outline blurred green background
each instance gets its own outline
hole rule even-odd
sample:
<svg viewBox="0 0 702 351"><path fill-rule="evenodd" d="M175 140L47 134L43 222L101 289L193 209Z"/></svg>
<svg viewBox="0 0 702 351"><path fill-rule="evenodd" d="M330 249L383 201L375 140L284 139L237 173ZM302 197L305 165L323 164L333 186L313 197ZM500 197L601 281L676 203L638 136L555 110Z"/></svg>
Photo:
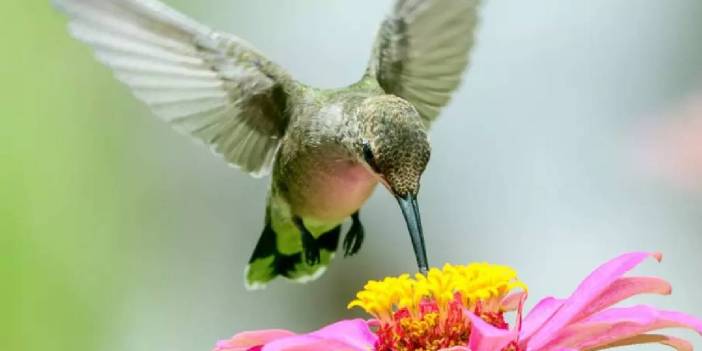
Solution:
<svg viewBox="0 0 702 351"><path fill-rule="evenodd" d="M209 350L216 340L246 329L281 327L304 331L355 313L345 311L345 305L366 280L413 270L413 259L399 211L388 194L378 190L362 214L369 236L360 256L336 262L321 280L303 287L279 281L264 292L244 292L242 271L261 228L267 183L240 174L155 119L81 45L66 35L65 20L43 0L5 0L0 5L0 79L0 301L0 350L108 350ZM666 276L676 289L672 298L639 299L702 316L699 271L702 266L702 197L645 175L633 158L636 130L699 89L702 70L702 3L698 0L599 0L584 2L502 0L486 2L471 70L463 87L433 131L434 154L423 182L422 208L433 263L483 260L513 265L531 287L532 303L545 294L566 295L595 265L625 250L661 250L667 255L663 265L647 264L639 272ZM364 69L374 32L392 1L297 0L203 0L167 2L207 24L245 37L305 82L326 88L352 83Z"/></svg>

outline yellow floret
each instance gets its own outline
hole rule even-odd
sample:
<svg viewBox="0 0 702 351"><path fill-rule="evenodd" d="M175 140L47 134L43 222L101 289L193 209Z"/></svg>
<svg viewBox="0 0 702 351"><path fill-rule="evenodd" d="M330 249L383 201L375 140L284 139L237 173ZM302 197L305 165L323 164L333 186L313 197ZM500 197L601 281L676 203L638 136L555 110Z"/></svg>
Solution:
<svg viewBox="0 0 702 351"><path fill-rule="evenodd" d="M418 274L412 279L407 273L397 277L388 277L381 281L369 281L364 288L348 306L348 308L360 307L368 313L380 319L390 318L396 310L406 308L411 311L416 311L421 302L427 300L433 300L440 308L444 307L457 296L461 297L461 302L467 307L474 306L478 303L493 303L500 300L516 287L527 291L526 285L518 280L516 272L508 266L495 265L484 263L475 263L463 266L458 266L447 264L442 269L432 268L427 275Z"/></svg>

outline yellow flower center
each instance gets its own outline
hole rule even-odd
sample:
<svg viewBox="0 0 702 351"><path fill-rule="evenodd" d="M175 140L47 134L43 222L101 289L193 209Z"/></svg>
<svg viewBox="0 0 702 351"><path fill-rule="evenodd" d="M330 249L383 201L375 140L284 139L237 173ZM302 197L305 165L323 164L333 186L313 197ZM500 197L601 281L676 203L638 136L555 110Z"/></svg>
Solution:
<svg viewBox="0 0 702 351"><path fill-rule="evenodd" d="M442 269L432 268L427 275L417 274L413 279L407 274L396 277L390 277L380 281L369 281L347 308L360 307L378 320L377 334L379 339L376 349L380 351L388 350L401 351L424 350L428 351L466 344L470 333L470 322L463 311L467 310L474 313L489 323L501 328L506 328L501 303L505 296L515 288L527 289L526 285L518 280L516 273L511 267L482 263L477 263L464 266L445 265Z"/></svg>
<svg viewBox="0 0 702 351"><path fill-rule="evenodd" d="M417 312L420 304L427 299L436 302L440 309L459 296L462 304L467 308L475 307L477 303L481 303L484 308L490 309L512 290L516 288L527 289L526 285L518 280L516 272L508 266L495 265L484 263L475 263L465 266L457 266L446 264L442 269L432 268L426 276L418 273L413 280L407 273L397 277L388 277L381 281L369 281L364 288L348 306L349 309L359 307L380 320L387 319L396 311L406 308L412 312Z"/></svg>

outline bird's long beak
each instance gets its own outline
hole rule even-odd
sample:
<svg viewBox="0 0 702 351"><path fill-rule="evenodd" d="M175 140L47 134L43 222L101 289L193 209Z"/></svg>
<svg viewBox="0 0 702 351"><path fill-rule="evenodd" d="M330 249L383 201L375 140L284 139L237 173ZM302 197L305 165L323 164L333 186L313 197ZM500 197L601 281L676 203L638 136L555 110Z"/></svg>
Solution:
<svg viewBox="0 0 702 351"><path fill-rule="evenodd" d="M403 196L397 195L396 198L403 213L411 239L418 266L420 273L427 273L428 269L428 262L420 215L417 199L416 195L407 195Z"/></svg>

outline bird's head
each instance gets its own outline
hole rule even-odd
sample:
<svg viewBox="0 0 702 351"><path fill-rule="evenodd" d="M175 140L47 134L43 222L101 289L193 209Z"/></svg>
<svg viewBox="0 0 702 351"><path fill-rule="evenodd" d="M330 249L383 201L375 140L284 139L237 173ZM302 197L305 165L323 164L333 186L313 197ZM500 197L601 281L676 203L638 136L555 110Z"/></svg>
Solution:
<svg viewBox="0 0 702 351"><path fill-rule="evenodd" d="M357 148L359 159L378 177L380 181L396 198L403 212L411 237L420 271L426 270L428 265L417 199L421 176L425 169L430 157L430 146L427 133L420 115L410 103L398 97L387 95L366 99L360 108L359 115L361 122L360 140Z"/></svg>
<svg viewBox="0 0 702 351"><path fill-rule="evenodd" d="M382 183L396 196L416 196L419 189L421 176L425 169L430 157L430 146L427 134L422 119L414 107L409 103L401 98L390 95L385 95L366 99L360 108L359 115L362 121L361 137L359 141L358 156L379 178Z"/></svg>

